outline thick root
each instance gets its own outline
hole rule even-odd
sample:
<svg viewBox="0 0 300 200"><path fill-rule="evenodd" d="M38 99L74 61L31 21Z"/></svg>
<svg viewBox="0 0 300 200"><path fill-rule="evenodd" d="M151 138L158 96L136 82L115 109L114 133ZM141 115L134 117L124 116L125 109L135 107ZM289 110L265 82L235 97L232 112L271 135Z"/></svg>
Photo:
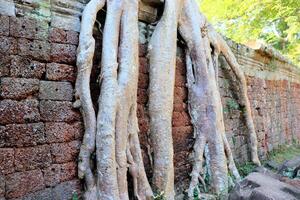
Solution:
<svg viewBox="0 0 300 200"><path fill-rule="evenodd" d="M73 107L81 108L81 112L83 116L85 129L84 137L80 151L79 158L78 171L79 177L85 179L85 185L87 193L89 193L85 199L91 199L96 197L96 183L90 162L91 155L95 150L96 119L95 111L94 110L90 92L90 76L92 68L93 63L93 59L95 48L95 41L93 37L93 27L96 19L96 15L99 10L104 6L105 2L104 0L101 1L97 0L93 0L88 3L83 12L82 17L82 23L79 41L77 60L78 74L77 72L76 89L75 96L76 100Z"/></svg>
<svg viewBox="0 0 300 200"><path fill-rule="evenodd" d="M158 192L164 192L167 199L174 199L174 178L173 155L172 128L173 97L175 80L175 67L177 43L177 25L181 4L181 0L166 0L163 16L157 25L153 33L149 46L150 68L149 72L150 76L149 91L149 108L151 141L152 141L154 153L154 162L153 185ZM164 39L166 35L168 39Z"/></svg>
<svg viewBox="0 0 300 200"><path fill-rule="evenodd" d="M117 177L116 163L115 144L116 146L115 139L116 116L118 105L118 89L117 74L118 64L117 59L118 55L119 33L122 10L123 10L123 0L112 0L107 2L107 12L103 35L103 44L101 70L100 80L101 90L98 102L99 104L99 109L97 119L96 151L97 159L97 183L101 200L111 199L115 200L119 200L119 191Z"/></svg>
<svg viewBox="0 0 300 200"><path fill-rule="evenodd" d="M211 49L210 42L204 30L199 29L199 25L205 27L206 22L198 14L197 6L193 0L185 0L183 12L180 19L179 28L180 32L188 47L188 55L186 56L188 85L189 93L189 110L195 131L194 162L190 185L188 192L189 198L193 197L194 190L198 183L204 181L199 180L203 159L203 149L207 141L209 159L205 160L210 168L212 182L211 188L216 194L227 193L228 181L227 174L229 169L238 181L240 177L233 160L231 150L225 135L225 131L222 106L220 94L218 90L217 77L217 67L218 49ZM227 160L229 161L227 169Z"/></svg>
<svg viewBox="0 0 300 200"><path fill-rule="evenodd" d="M208 25L208 36L212 46L213 46L216 51L222 53L232 70L236 77L239 82L239 87L241 92L240 99L241 103L244 108L244 115L249 134L252 162L257 165L259 166L261 165L260 161L258 157L257 146L258 142L257 141L257 137L251 112L250 102L249 101L247 91L247 86L245 77L233 53L230 48L227 44L225 40L215 31L211 25ZM202 18L206 18L203 15Z"/></svg>

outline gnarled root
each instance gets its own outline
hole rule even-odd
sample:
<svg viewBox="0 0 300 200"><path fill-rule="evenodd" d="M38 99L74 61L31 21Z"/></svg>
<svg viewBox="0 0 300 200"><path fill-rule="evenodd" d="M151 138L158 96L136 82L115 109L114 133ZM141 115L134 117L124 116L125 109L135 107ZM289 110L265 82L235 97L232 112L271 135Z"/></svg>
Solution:
<svg viewBox="0 0 300 200"><path fill-rule="evenodd" d="M204 27L206 22L199 16L196 4L193 0L185 0L184 6L179 25L179 30L187 45L188 50L186 58L187 66L187 73L189 96L189 111L195 131L194 162L190 186L188 192L189 197L193 197L193 193L198 184L203 162L203 150L206 143L208 146L208 152L210 160L208 160L212 178L212 185L211 189L217 194L226 193L228 186L228 167L236 179L241 179L234 163L231 151L225 134L225 130L223 118L223 113L220 94L218 90L216 70L217 64L217 52L211 52L210 43L207 36L199 27ZM227 159L229 162L227 167Z"/></svg>
<svg viewBox="0 0 300 200"><path fill-rule="evenodd" d="M84 137L83 142L81 146L79 158L78 171L79 177L85 179L85 185L86 189L85 198L88 199L96 199L97 195L96 188L96 182L92 168L90 164L91 155L95 150L96 119L95 111L94 110L90 92L90 76L92 68L95 45L95 41L92 34L93 27L96 19L96 15L99 10L104 6L105 2L104 0L101 1L97 0L92 0L86 7L82 15L82 23L79 41L78 51L77 58L77 65L78 69L75 92L75 96L76 100L73 107L81 108L81 112L83 116L85 129Z"/></svg>
<svg viewBox="0 0 300 200"><path fill-rule="evenodd" d="M165 0L164 12L153 33L149 46L150 68L149 73L150 77L149 88L149 105L150 127L150 135L153 146L154 154L154 160L153 181L154 189L160 192L164 192L167 199L174 199L174 178L173 155L172 128L173 97L175 80L175 64L177 44L177 27L178 19L181 8L181 0Z"/></svg>
<svg viewBox="0 0 300 200"><path fill-rule="evenodd" d="M222 53L231 68L237 79L239 83L239 88L241 92L240 99L241 104L244 108L244 116L246 121L246 125L248 129L251 148L251 154L252 162L257 165L259 166L261 165L260 161L258 157L257 146L257 136L255 130L253 119L252 117L250 103L247 94L247 86L245 77L233 53L230 48L222 37L222 36L217 33L211 25L208 25L208 37L212 45L216 51ZM203 16L202 14L202 18L206 18Z"/></svg>

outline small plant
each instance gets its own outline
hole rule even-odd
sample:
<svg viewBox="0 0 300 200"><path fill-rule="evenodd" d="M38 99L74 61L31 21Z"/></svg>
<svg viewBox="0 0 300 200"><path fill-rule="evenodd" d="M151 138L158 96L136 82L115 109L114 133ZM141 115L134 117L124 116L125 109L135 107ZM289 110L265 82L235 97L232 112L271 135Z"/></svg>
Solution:
<svg viewBox="0 0 300 200"><path fill-rule="evenodd" d="M72 199L73 200L79 200L77 192L73 192Z"/></svg>
<svg viewBox="0 0 300 200"><path fill-rule="evenodd" d="M238 170L241 176L244 177L245 177L252 172L253 172L256 167L256 165L250 162L246 162L245 164L238 166Z"/></svg>
<svg viewBox="0 0 300 200"><path fill-rule="evenodd" d="M239 105L234 99L228 99L226 102L227 107L229 111L238 110L240 106Z"/></svg>
<svg viewBox="0 0 300 200"><path fill-rule="evenodd" d="M193 193L193 199L195 200L199 200L199 191L197 187L195 187Z"/></svg>
<svg viewBox="0 0 300 200"><path fill-rule="evenodd" d="M167 200L163 191L161 192L160 192L154 195L154 200Z"/></svg>

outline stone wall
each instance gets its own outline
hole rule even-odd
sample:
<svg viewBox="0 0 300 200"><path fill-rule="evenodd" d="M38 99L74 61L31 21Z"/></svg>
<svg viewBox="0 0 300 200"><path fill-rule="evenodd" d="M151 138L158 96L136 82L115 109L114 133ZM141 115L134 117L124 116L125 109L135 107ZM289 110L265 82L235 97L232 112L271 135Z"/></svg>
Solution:
<svg viewBox="0 0 300 200"><path fill-rule="evenodd" d="M84 6L85 0L71 0L44 0L40 1L30 0L22 1L0 0L0 145L0 199L70 199L75 193L79 194L82 188L80 182L77 178L77 157L83 132L82 119L80 113L72 108L74 83L76 76L76 49L78 42L78 33L80 26L80 14ZM249 94L259 141L259 154L262 159L266 158L267 153L281 145L289 144L300 141L300 70L275 52L266 47L254 50L233 42L228 41L236 55L241 66L247 77ZM177 59L175 90L174 94L173 131L175 175L176 189L181 190L188 182L191 169L191 162L190 158L193 141L193 131L187 109L187 94L185 72L185 66L181 48L179 46ZM237 163L243 163L249 160L249 153L247 133L239 104L238 92L233 74L221 56L219 72L219 83L223 104L227 137L234 152L234 157ZM147 110L147 101L148 75L147 42L154 27L140 22L140 68L138 98L138 113L141 144L147 172L151 176L151 168L148 155L149 137L149 118ZM97 80L101 50L101 34L95 30L95 36L97 43L93 73L91 80L92 94L96 106L96 102L99 91ZM142 9L139 19L148 21L153 19L153 15L147 15L154 10L147 6Z"/></svg>

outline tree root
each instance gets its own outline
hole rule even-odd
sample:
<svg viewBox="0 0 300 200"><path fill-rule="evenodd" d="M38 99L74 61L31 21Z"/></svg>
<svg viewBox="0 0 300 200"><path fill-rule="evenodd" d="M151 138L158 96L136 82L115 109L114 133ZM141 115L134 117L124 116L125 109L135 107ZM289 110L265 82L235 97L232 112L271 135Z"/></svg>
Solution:
<svg viewBox="0 0 300 200"><path fill-rule="evenodd" d="M220 194L227 191L228 185L228 170L233 174L236 180L241 179L235 165L230 147L226 138L223 117L223 111L220 94L218 90L217 79L217 69L218 49L211 51L211 42L209 41L206 33L201 32L200 27L206 26L206 21L199 17L197 7L192 0L186 0L184 6L180 21L179 30L188 47L186 58L188 87L189 93L189 111L195 131L194 159L193 170L191 174L191 180L188 192L189 197L193 197L194 191L198 184L203 162L203 153L205 145L208 144L208 150L212 179L212 189L214 193Z"/></svg>
<svg viewBox="0 0 300 200"><path fill-rule="evenodd" d="M153 33L149 46L150 69L149 70L150 79L149 86L149 105L150 127L150 132L151 142L153 145L154 154L153 159L154 163L153 180L154 189L158 192L164 192L167 199L174 199L174 178L173 155L172 128L172 119L173 103L175 79L175 70L177 41L177 24L179 15L181 8L181 4L182 0L166 0L163 16L157 25ZM164 39L165 35L169 38Z"/></svg>
<svg viewBox="0 0 300 200"><path fill-rule="evenodd" d="M84 119L85 131L83 142L80 151L78 169L79 177L85 179L85 188L84 199L93 200L129 200L127 173L133 178L134 197L139 200L152 199L153 193L145 173L138 135L137 107L138 61L138 0L91 0L87 5L82 15L82 23L79 42L77 60L78 71L74 107L80 108ZM203 176L203 167L204 161L211 176L210 190L218 194L228 191L228 171L232 174L236 181L240 179L225 132L221 99L217 82L218 76L218 57L221 52L231 67L240 82L240 88L242 92L241 101L245 109L245 117L250 134L252 159L256 164L260 164L257 155L257 141L248 98L245 78L236 61L233 54L222 37L217 34L207 22L204 16L199 12L195 0L165 0L163 16L156 26L149 45L150 70L149 99L150 133L153 155L153 187L158 193L163 192L168 200L174 200L174 180L172 126L173 98L175 78L175 65L177 45L177 28L187 45L186 57L189 98L189 111L194 129L195 144L193 148L194 152L194 162L188 194L191 198L194 190L200 182L206 190L207 186ZM89 84L95 47L95 41L93 37L93 29L98 11L103 8L106 2L106 16L103 34L101 72L99 81L101 90L98 101L98 111L97 118L92 103ZM96 152L96 167L92 161L92 156Z"/></svg>

